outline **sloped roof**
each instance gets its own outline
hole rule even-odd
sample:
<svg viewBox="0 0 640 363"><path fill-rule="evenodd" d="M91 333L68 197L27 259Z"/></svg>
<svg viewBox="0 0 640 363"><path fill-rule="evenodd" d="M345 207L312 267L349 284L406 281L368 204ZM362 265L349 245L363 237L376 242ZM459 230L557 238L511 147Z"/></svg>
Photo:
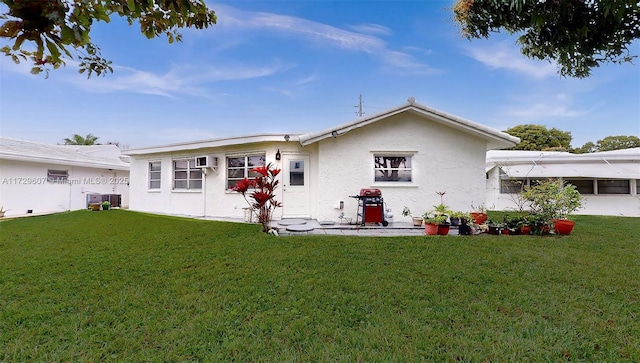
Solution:
<svg viewBox="0 0 640 363"><path fill-rule="evenodd" d="M332 137L337 137L352 130L357 129L398 114L407 112L411 112L430 120L481 138L487 141L487 150L507 148L515 146L520 142L519 138L478 123L417 103L413 97L410 97L405 104L399 106L377 114L314 133L309 133L301 136L300 141L303 146L310 144Z"/></svg>
<svg viewBox="0 0 640 363"><path fill-rule="evenodd" d="M229 146L250 144L250 143L273 142L297 141L300 135L292 133L288 134L258 134L235 137L221 138L197 141L177 143L164 145L123 150L123 154L128 155L138 155L158 153L169 152L193 150Z"/></svg>
<svg viewBox="0 0 640 363"><path fill-rule="evenodd" d="M0 137L0 159L23 161L61 165L77 166L93 168L99 168L119 170L129 170L129 163L125 161L120 157L115 155L120 155L119 148L114 145L79 146L73 145L55 145L3 137Z"/></svg>
<svg viewBox="0 0 640 363"><path fill-rule="evenodd" d="M595 178L640 179L640 147L621 150L581 154L574 154L566 152L520 151L513 150L491 151L487 152L487 171L499 167L508 177L517 178L574 177Z"/></svg>
<svg viewBox="0 0 640 363"><path fill-rule="evenodd" d="M521 141L518 138L481 124L471 121L416 103L414 98L409 98L405 104L363 119L360 119L315 133L300 134L294 133L261 134L187 142L123 150L124 155L139 155L168 152L189 151L210 148L265 142L283 142L288 135L287 141L299 141L302 147L330 137L337 137L356 128L362 127L400 113L407 112L417 113L425 118L479 137L487 141L487 150L512 147Z"/></svg>

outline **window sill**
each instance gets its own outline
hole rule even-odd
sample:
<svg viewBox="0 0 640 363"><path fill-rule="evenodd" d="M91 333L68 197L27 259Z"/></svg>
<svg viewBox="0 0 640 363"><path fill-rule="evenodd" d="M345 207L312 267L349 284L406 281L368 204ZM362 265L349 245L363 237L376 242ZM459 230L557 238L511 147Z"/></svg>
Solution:
<svg viewBox="0 0 640 363"><path fill-rule="evenodd" d="M161 191L161 189L148 189L147 192L150 193L160 193Z"/></svg>
<svg viewBox="0 0 640 363"><path fill-rule="evenodd" d="M371 187L375 188L378 187L387 187L408 188L418 188L418 185L413 183L409 183L401 182L403 183L397 182L399 183L389 182L379 182L371 184Z"/></svg>
<svg viewBox="0 0 640 363"><path fill-rule="evenodd" d="M172 189L172 192L175 193L185 193L189 194L202 193L202 191L201 189L197 190L193 189Z"/></svg>

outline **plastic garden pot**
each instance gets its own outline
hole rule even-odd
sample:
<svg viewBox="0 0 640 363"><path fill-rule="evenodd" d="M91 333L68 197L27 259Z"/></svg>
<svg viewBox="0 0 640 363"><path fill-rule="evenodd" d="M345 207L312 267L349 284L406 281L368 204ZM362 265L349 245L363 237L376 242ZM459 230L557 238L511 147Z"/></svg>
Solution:
<svg viewBox="0 0 640 363"><path fill-rule="evenodd" d="M485 213L473 212L471 213L474 223L479 224L483 224L485 223L487 219L487 214Z"/></svg>
<svg viewBox="0 0 640 363"><path fill-rule="evenodd" d="M438 224L431 224L425 223L425 234L428 235L436 235L438 232Z"/></svg>
<svg viewBox="0 0 640 363"><path fill-rule="evenodd" d="M437 226L437 234L440 235L448 235L450 229L450 225L447 225L441 224Z"/></svg>
<svg viewBox="0 0 640 363"><path fill-rule="evenodd" d="M554 230L556 234L563 235L569 235L574 227L575 223L574 221L564 220L554 220Z"/></svg>

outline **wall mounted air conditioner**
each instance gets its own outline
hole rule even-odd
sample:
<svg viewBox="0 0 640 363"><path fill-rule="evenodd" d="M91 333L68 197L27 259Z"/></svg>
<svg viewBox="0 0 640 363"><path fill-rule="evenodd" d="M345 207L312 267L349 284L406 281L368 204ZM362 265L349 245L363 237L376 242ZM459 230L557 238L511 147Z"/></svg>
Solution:
<svg viewBox="0 0 640 363"><path fill-rule="evenodd" d="M214 156L210 155L207 155L203 156L199 156L195 157L195 164L197 168L210 168L214 169L217 168L218 164L218 158Z"/></svg>

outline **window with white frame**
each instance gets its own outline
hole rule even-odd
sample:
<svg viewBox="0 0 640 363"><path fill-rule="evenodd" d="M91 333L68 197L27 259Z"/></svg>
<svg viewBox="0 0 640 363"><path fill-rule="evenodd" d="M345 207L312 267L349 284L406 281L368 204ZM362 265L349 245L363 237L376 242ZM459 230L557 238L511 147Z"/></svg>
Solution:
<svg viewBox="0 0 640 363"><path fill-rule="evenodd" d="M66 183L68 180L68 170L54 170L50 169L48 170L47 171L47 180L48 182L57 183Z"/></svg>
<svg viewBox="0 0 640 363"><path fill-rule="evenodd" d="M374 182L397 182L408 183L412 182L412 154L387 154L382 153L378 154L374 154Z"/></svg>
<svg viewBox="0 0 640 363"><path fill-rule="evenodd" d="M149 162L149 189L160 189L161 185L161 161L153 161Z"/></svg>
<svg viewBox="0 0 640 363"><path fill-rule="evenodd" d="M265 166L266 156L265 152L260 154L242 155L227 156L226 160L227 176L227 189L230 189L238 183L238 181L248 178L250 179L259 175L251 171L254 167Z"/></svg>
<svg viewBox="0 0 640 363"><path fill-rule="evenodd" d="M188 159L183 159L173 160L173 189L198 190L202 189L203 174L201 169L195 167L195 158L190 158Z"/></svg>

